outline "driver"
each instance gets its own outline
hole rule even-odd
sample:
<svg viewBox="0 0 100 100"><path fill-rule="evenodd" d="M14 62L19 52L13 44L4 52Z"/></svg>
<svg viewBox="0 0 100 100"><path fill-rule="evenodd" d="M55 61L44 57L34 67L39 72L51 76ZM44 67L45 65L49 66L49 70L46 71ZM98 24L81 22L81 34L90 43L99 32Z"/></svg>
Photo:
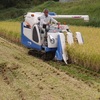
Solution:
<svg viewBox="0 0 100 100"><path fill-rule="evenodd" d="M51 22L55 22L53 23L57 24L59 23L48 14L49 12L49 10L48 9L44 9L43 12L44 13L40 18L40 27L47 29L45 28L50 25Z"/></svg>
<svg viewBox="0 0 100 100"><path fill-rule="evenodd" d="M40 22L40 29L43 29L41 28L45 29L44 43L46 46L47 44L47 33L50 27L51 22L55 23L56 24L60 24L47 13L49 13L48 9L44 9L43 11L43 15L39 18Z"/></svg>

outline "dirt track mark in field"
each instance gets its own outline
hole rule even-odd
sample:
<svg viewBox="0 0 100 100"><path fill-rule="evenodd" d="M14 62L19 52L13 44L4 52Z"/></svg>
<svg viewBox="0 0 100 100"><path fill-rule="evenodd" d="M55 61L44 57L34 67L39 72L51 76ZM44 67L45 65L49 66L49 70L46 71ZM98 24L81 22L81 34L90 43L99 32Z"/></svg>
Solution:
<svg viewBox="0 0 100 100"><path fill-rule="evenodd" d="M74 71L75 70L78 74L83 75L85 76L82 76L88 79L89 77L91 80L91 75L94 81L95 79L99 84L100 82L100 78L99 80L100 76L100 73L95 72L79 66L73 66L75 67L72 66L68 66L69 69L67 70L74 69L71 71ZM66 73L65 71L65 73L71 77L76 78L78 78L76 79L80 81L81 80L82 81L90 87L92 87L98 90L100 90L100 83L99 85L97 84L96 86L95 82L91 81L88 82L86 79L85 81L83 77L82 79L79 78L74 76L67 71ZM53 65L62 72L64 72L63 70L59 69L60 68L55 66L60 66L63 64L61 63L57 63L53 62ZM51 65L52 65L51 62L47 62ZM66 67L65 65L64 67Z"/></svg>
<svg viewBox="0 0 100 100"><path fill-rule="evenodd" d="M7 73L11 73L15 78L15 75L13 75L14 71L18 69L19 68L18 65L17 65L13 63L13 67L7 67L7 63L5 62L6 63L1 63L0 66L0 74L1 74L3 79L5 83L11 87L19 96L20 99L21 97L21 100L26 100L24 96L24 91L23 93L22 89L18 88L17 90L16 87L17 86L13 86L9 75L7 75Z"/></svg>
<svg viewBox="0 0 100 100"><path fill-rule="evenodd" d="M22 90L23 89L18 88L17 90L16 88L16 91L21 99L22 100L26 100L24 96L24 94Z"/></svg>
<svg viewBox="0 0 100 100"><path fill-rule="evenodd" d="M10 83L10 81L7 75L6 74L7 70L8 72L7 64L5 63L1 63L0 66L0 71L4 81L9 85Z"/></svg>
<svg viewBox="0 0 100 100"><path fill-rule="evenodd" d="M34 82L32 78L30 76L29 77L25 71L22 71L22 75L23 73L26 77L28 79L32 82Z"/></svg>
<svg viewBox="0 0 100 100"><path fill-rule="evenodd" d="M6 94L8 94L10 91L12 95L12 93L17 97L13 100L74 100L91 100L92 97L94 100L98 100L99 96L100 98L98 91L88 86L81 81L75 79L65 73L58 70L52 66L51 66L45 62L44 62L40 59L27 55L27 50L24 48L19 47L10 43L7 44L7 41L4 42L2 39L3 43L5 44L1 44L0 47L0 53L2 54L2 51L4 55L2 55L1 54L0 61L1 62L8 62L5 64L6 69L5 73L4 73L7 77L10 84L8 84L4 81L5 83L8 87L9 92L7 93L5 94L4 92L3 95L6 99L7 98ZM13 94L12 96L11 94L12 98L14 98ZM8 57L9 57L9 59L5 59ZM0 94L0 98L2 97ZM65 67L67 67L66 65ZM1 74L0 76L1 78ZM5 98L4 100L6 100ZM10 65L12 66L9 66ZM5 89L6 91L6 88ZM10 87L10 90L9 89Z"/></svg>

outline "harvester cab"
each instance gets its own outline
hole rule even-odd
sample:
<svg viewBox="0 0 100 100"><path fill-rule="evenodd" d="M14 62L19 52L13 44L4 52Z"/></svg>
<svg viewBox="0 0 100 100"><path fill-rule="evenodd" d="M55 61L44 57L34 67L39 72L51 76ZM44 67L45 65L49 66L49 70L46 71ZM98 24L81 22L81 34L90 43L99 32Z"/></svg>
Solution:
<svg viewBox="0 0 100 100"><path fill-rule="evenodd" d="M41 52L45 52L44 53L41 58L48 59L46 60L55 58L57 60L62 60L67 64L68 57L67 54L66 49L65 36L63 32L65 31L67 35L67 41L70 45L71 44L75 41L73 41L73 36L68 26L66 25L60 25L60 26L55 24L51 24L49 27L45 27L48 29L47 33L43 27L42 30L39 26L39 17L42 16L43 13L39 12L28 12L25 16L24 14L25 20L22 22L21 27L21 42L24 46L33 50L35 49L36 50ZM52 17L56 19L57 18L67 18L84 19L86 21L90 20L88 15L55 15L57 14L52 12L50 13L49 13ZM80 32L76 32L78 41L80 44L83 43L81 34ZM45 40L45 34L47 34L46 42Z"/></svg>

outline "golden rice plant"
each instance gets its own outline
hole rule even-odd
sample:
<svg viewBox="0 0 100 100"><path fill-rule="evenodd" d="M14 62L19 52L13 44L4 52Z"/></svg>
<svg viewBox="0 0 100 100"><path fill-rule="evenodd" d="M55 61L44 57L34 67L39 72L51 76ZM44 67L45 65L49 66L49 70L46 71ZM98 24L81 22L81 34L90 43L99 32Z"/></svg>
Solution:
<svg viewBox="0 0 100 100"><path fill-rule="evenodd" d="M82 66L87 67L90 69L92 69L96 71L100 71L100 46L99 48L100 44L100 28L91 27L75 26L70 26L70 28L75 38L75 32L80 31L82 35L84 40L84 44L82 45L77 44L79 43L74 43L73 45L69 46L69 45L67 46L70 58L70 59L72 62Z"/></svg>
<svg viewBox="0 0 100 100"><path fill-rule="evenodd" d="M21 34L20 29L20 25L21 27L20 22L15 22L5 21L1 21L0 24L0 35L11 40L15 42L18 42L20 37L20 32Z"/></svg>

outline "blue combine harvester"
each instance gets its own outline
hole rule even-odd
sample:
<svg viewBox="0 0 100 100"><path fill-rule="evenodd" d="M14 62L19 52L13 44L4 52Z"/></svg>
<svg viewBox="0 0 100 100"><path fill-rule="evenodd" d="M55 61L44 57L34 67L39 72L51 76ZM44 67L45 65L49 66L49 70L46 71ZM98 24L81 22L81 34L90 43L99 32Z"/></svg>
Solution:
<svg viewBox="0 0 100 100"><path fill-rule="evenodd" d="M66 32L67 36L67 42L70 44L74 43L73 42L73 37L71 31L70 31L68 26L66 25L61 25L59 26L55 24L51 24L49 27L48 32L46 32L43 28L42 31L40 30L39 25L39 20L38 18L44 13L38 12L28 12L25 16L24 14L25 20L22 22L21 27L21 43L26 47L31 49L31 54L35 50L42 52L43 52L42 58L47 59L47 60L55 58L57 60L63 61L62 60L67 64L68 57L67 54L65 47L66 49L65 37L64 32ZM56 13L52 12L48 13L54 18L71 18L80 19L78 18L82 19L82 18L87 21L89 20L89 19L88 15L57 15ZM82 44L83 42L81 35L78 31L77 34L77 38L79 43ZM45 34L47 34L47 38L46 40L48 41L45 41Z"/></svg>

